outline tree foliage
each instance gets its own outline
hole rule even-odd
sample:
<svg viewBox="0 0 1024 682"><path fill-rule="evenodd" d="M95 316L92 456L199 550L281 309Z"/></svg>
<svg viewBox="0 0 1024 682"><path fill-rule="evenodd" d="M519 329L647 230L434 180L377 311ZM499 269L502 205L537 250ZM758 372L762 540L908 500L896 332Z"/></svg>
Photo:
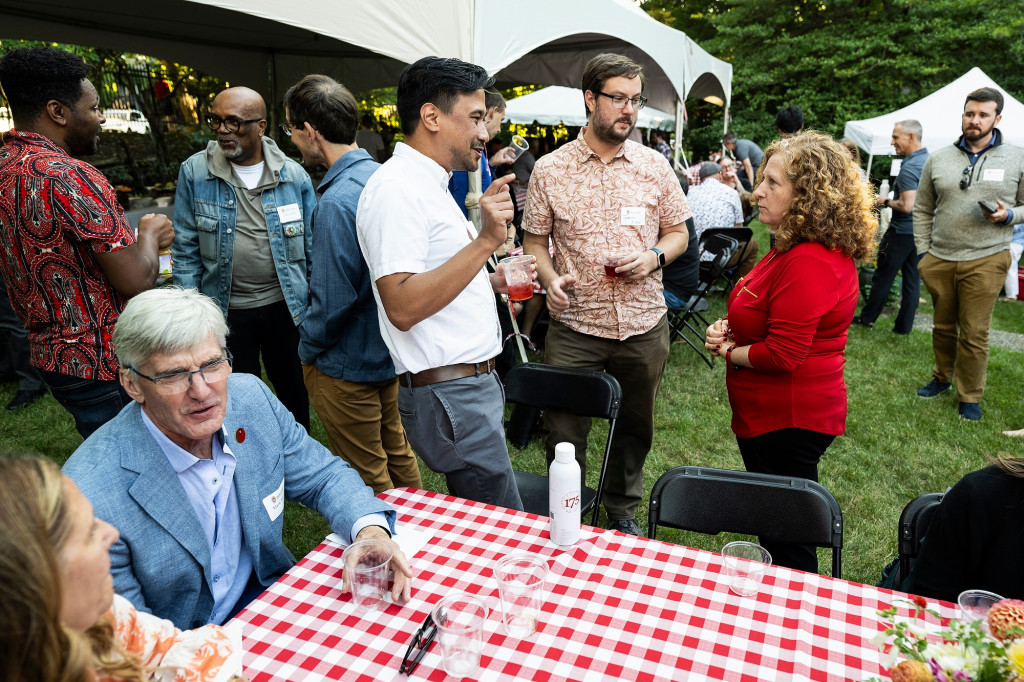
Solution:
<svg viewBox="0 0 1024 682"><path fill-rule="evenodd" d="M643 6L652 16L694 37L709 53L734 65L730 129L765 146L775 137L774 114L785 105L796 104L804 111L807 126L841 136L845 122L879 115L910 104L978 66L1016 98L1024 94L1024 3L1020 0L999 3L977 0L706 0L646 0ZM721 131L721 119L690 129L690 141L699 152L703 143L714 148Z"/></svg>

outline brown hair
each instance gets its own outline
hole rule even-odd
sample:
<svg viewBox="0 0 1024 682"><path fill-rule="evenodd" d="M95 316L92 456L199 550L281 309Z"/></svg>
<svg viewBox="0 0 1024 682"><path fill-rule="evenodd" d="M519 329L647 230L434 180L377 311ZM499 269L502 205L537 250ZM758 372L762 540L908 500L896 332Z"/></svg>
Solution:
<svg viewBox="0 0 1024 682"><path fill-rule="evenodd" d="M772 156L779 155L783 162L783 172L793 186L792 200L775 231L775 248L782 254L801 242L817 242L829 249L838 249L856 260L864 261L870 258L874 250L874 236L879 225L873 213L874 201L870 187L863 180L847 149L827 135L816 131L808 131L800 136L778 139L769 146L757 174L755 186L763 181L766 164Z"/></svg>
<svg viewBox="0 0 1024 682"><path fill-rule="evenodd" d="M585 66L582 78L581 89L584 93L588 90L596 94L603 89L606 81L611 78L622 76L629 78L640 77L641 91L646 88L646 80L642 66L626 56L612 53L602 53L592 58ZM585 103L585 113L589 118L590 112Z"/></svg>
<svg viewBox="0 0 1024 682"><path fill-rule="evenodd" d="M1001 455L992 461L992 465L1010 475L1024 479L1024 457L1010 457L1005 455Z"/></svg>
<svg viewBox="0 0 1024 682"><path fill-rule="evenodd" d="M62 570L59 552L67 540L71 525L66 505L64 476L51 460L0 456L0 623L0 678L8 682L92 682L96 672L133 682L146 680L139 661L126 655L114 638L112 626L105 617L83 634L61 623L62 589Z"/></svg>

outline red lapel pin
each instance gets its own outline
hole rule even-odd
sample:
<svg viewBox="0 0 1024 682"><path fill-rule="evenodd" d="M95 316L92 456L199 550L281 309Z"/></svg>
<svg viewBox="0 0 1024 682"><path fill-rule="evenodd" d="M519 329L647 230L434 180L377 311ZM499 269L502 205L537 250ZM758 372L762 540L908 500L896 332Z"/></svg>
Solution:
<svg viewBox="0 0 1024 682"><path fill-rule="evenodd" d="M236 442L241 443L245 441L246 435L244 428L239 427L235 433Z"/></svg>

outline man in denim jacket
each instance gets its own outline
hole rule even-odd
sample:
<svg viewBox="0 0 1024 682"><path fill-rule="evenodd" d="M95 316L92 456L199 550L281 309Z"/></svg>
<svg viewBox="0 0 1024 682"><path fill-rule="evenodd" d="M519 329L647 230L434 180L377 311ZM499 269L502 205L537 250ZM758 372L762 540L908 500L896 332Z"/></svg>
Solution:
<svg viewBox="0 0 1024 682"><path fill-rule="evenodd" d="M266 134L266 105L260 95L244 86L226 89L215 98L207 123L218 139L182 163L176 191L174 224L178 234L172 246L174 283L185 288L196 288L219 302L232 332L227 343L234 358L234 370L261 376L260 357L279 399L309 431L309 405L298 355L298 326L303 320L308 306L308 281L311 273L312 233L308 223L317 202L311 180L301 166L288 158Z"/></svg>

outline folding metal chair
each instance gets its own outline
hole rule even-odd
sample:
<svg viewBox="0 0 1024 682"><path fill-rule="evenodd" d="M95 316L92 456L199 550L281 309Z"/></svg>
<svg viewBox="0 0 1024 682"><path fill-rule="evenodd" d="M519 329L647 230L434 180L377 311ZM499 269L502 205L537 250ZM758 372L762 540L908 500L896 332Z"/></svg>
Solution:
<svg viewBox="0 0 1024 682"><path fill-rule="evenodd" d="M504 379L506 398L509 402L545 410L567 411L582 417L600 418L608 420L609 428L597 490L584 486L581 492L582 515L593 509L592 525L596 525L616 423L621 404L621 387L613 376L604 372L534 363L525 363L514 366ZM527 472L515 471L516 482L526 511L543 516L549 516L548 495L548 477Z"/></svg>
<svg viewBox="0 0 1024 682"><path fill-rule="evenodd" d="M736 261L736 265L726 267L721 275L726 281L726 285L723 289L722 295L727 296L735 284L735 275L739 265L747 255L748 251L752 248L753 231L750 227L719 227L706 229L701 235L702 239L714 235L725 235L731 237L737 241L738 245Z"/></svg>
<svg viewBox="0 0 1024 682"><path fill-rule="evenodd" d="M700 467L685 466L671 469L660 477L652 489L649 508L649 537L654 539L658 525L713 535L726 532L754 535L774 541L801 543L832 548L832 577L841 577L841 554L843 543L843 517L837 501L829 491L816 482L800 478Z"/></svg>
<svg viewBox="0 0 1024 682"><path fill-rule="evenodd" d="M898 554L900 561L899 585L905 584L910 576L921 550L927 532L935 512L944 497L944 493L926 493L911 500L904 508L899 519L898 542Z"/></svg>
<svg viewBox="0 0 1024 682"><path fill-rule="evenodd" d="M669 309L667 317L672 336L679 338L690 346L704 361L710 368L714 368L713 357L704 346L705 332L710 323L696 308L697 304L706 298L711 287L719 278L726 265L738 247L736 240L727 235L712 235L706 239L702 233L701 238L702 250L713 254L713 260L701 262L698 289L685 309Z"/></svg>

